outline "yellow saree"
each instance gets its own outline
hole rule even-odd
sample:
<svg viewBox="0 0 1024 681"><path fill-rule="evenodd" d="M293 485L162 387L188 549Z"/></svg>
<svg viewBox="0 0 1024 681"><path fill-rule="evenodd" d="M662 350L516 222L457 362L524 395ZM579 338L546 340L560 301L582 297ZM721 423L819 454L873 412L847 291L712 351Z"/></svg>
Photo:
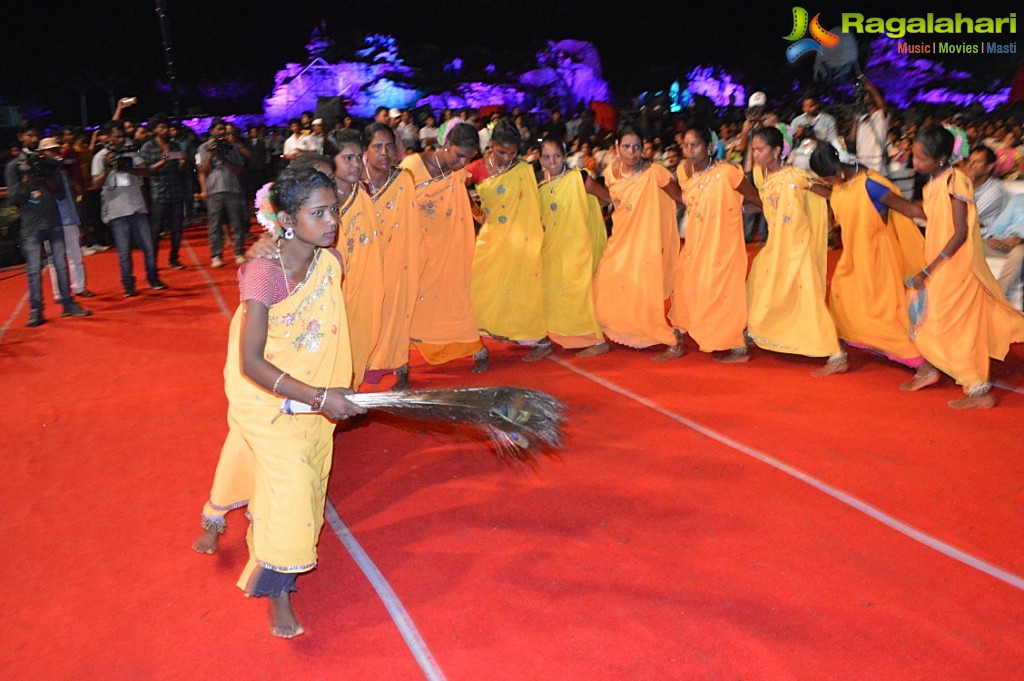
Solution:
<svg viewBox="0 0 1024 681"><path fill-rule="evenodd" d="M985 386L988 382L990 357L1001 360L1006 356L1010 343L1024 341L1024 317L1009 304L985 261L971 181L959 170L953 169L939 177L932 179L925 188L923 205L927 220L925 239L925 259L929 263L936 259L954 232L952 199L959 199L967 204L968 239L953 256L939 265L926 282L927 312L916 333L915 344L927 361L956 380L967 391Z"/></svg>
<svg viewBox="0 0 1024 681"><path fill-rule="evenodd" d="M512 341L537 341L545 336L543 304L541 252L544 236L541 220L537 185L531 164L516 161L509 169L478 184L477 189L486 219L478 234L472 265L471 296L475 315L481 334Z"/></svg>
<svg viewBox="0 0 1024 681"><path fill-rule="evenodd" d="M594 195L587 193L586 198L588 207L587 218L587 227L590 238L592 253L592 266L595 271L607 246L608 240L608 231L600 202Z"/></svg>
<svg viewBox="0 0 1024 681"><path fill-rule="evenodd" d="M471 271L475 241L474 225L466 183L466 172L462 170L437 178L432 177L419 153L404 157L400 166L412 173L422 236L418 274L418 293L411 320L410 337L414 346L429 364L438 364L472 355L480 350L482 346L470 296Z"/></svg>
<svg viewBox="0 0 1024 681"><path fill-rule="evenodd" d="M357 388L362 383L373 348L381 333L384 293L384 281L379 232L372 200L360 185L356 183L351 195L340 209L338 247L345 264L345 275L342 285L351 333L352 359L354 375L353 385Z"/></svg>
<svg viewBox="0 0 1024 681"><path fill-rule="evenodd" d="M608 187L615 207L612 232L596 272L594 282L594 306L600 328L608 338L618 343L637 348L643 348L658 344L675 345L675 337L665 315L665 303L671 293L680 244L676 223L676 203L660 188L673 180L667 168L655 164L637 175L623 178L615 175L611 166L608 170Z"/></svg>
<svg viewBox="0 0 1024 681"><path fill-rule="evenodd" d="M567 169L562 175L539 184L541 215L544 232L542 254L542 278L544 319L548 336L551 340L568 349L588 347L604 340L593 310L592 288L594 248L591 235L590 218L591 208L581 172Z"/></svg>
<svg viewBox="0 0 1024 681"><path fill-rule="evenodd" d="M382 260L383 299L380 332L376 339L367 366L372 370L394 370L408 363L410 330L417 293L420 263L420 247L423 238L416 203L413 176L407 171L394 169L387 182L372 198L377 226L376 238L379 244Z"/></svg>
<svg viewBox="0 0 1024 681"><path fill-rule="evenodd" d="M827 256L827 208L825 200L808 190L813 178L808 172L791 166L787 166L764 179L761 167L755 167L754 178L761 197L769 231L767 243L753 261L747 283L748 317L748 334L759 347L769 350L812 357L837 356L841 351L833 322L825 303L825 291Z"/></svg>
<svg viewBox="0 0 1024 681"><path fill-rule="evenodd" d="M230 325L227 361L224 370L230 432L216 473L212 498L249 500L248 508L251 518L249 533L250 558L237 584L244 590L258 565L280 572L304 572L316 566L318 537L322 525L327 482L332 460L334 423L317 414L277 418L281 399L251 382L242 372L240 352L246 305L241 303ZM341 289L342 267L335 255L320 249L306 279L284 300L270 307L264 357L279 369L313 386L351 387L352 369L346 310ZM218 481L231 489L218 490Z"/></svg>
<svg viewBox="0 0 1024 681"><path fill-rule="evenodd" d="M686 237L676 271L669 317L674 327L691 335L704 353L745 347L743 333L747 324L747 310L745 285L747 260L743 229L742 196L737 190L744 178L743 169L733 164L721 162L682 181L681 186L688 216Z"/></svg>
<svg viewBox="0 0 1024 681"><path fill-rule="evenodd" d="M873 171L858 174L848 181L832 189L830 203L842 231L843 250L832 276L829 306L839 337L855 346L862 346L880 351L893 360L912 367L920 366L920 354L910 338L910 321L904 280L920 271L924 264L924 240L913 221L893 210L888 210L886 220L882 219L866 189L866 181L870 179L898 194L900 190L888 180Z"/></svg>

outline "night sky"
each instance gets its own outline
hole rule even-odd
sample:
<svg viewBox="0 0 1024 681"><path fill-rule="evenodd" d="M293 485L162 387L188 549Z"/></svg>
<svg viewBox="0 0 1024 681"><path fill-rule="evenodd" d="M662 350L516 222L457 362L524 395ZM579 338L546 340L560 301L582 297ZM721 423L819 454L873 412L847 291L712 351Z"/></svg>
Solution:
<svg viewBox="0 0 1024 681"><path fill-rule="evenodd" d="M249 111L260 111L259 101L272 90L274 73L287 62L306 62L305 42L321 19L340 46L355 48L366 33L390 33L398 38L407 65L431 67L457 56L470 61L495 63L500 72L532 63L532 56L549 39L572 38L594 42L601 56L605 74L617 96L626 97L648 88L663 88L697 64L719 64L750 89L782 88L796 79L809 80L812 58L790 65L784 55L794 2L581 2L560 0L505 2L367 2L310 0L284 3L181 0L165 0L179 81L184 87L183 108L198 107L209 113L244 113L240 111L217 111L196 92L196 84L234 79L255 84ZM4 2L0 59L4 72L0 103L53 110L50 120L80 123L78 84L115 81L115 95L139 95L138 115L146 115L157 110L170 111L172 97L155 92L154 82L167 79L159 25L153 0L106 0L64 4ZM835 25L845 10L880 16L911 16L963 12L969 16L1004 16L1016 10L1024 27L1024 15L1018 2L836 2L800 2L812 15L821 10L824 25ZM88 90L88 122L97 124L110 113L102 87ZM994 64L992 58L983 64L994 71L1023 63L1019 54ZM973 65L968 57L947 57L948 62Z"/></svg>

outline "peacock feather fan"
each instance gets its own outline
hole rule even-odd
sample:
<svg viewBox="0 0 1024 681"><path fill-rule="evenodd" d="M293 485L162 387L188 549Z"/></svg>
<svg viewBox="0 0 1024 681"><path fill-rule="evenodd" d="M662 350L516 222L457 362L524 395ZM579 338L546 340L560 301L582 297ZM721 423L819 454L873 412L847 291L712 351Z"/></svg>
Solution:
<svg viewBox="0 0 1024 681"><path fill-rule="evenodd" d="M547 393L528 389L509 387L482 387L457 389L362 393L349 395L348 399L370 410L379 410L401 417L471 426L481 429L494 444L499 455L514 461L534 462L540 453L548 453L561 447L561 430L565 405ZM282 413L295 414L309 411L309 407L286 399L282 404Z"/></svg>

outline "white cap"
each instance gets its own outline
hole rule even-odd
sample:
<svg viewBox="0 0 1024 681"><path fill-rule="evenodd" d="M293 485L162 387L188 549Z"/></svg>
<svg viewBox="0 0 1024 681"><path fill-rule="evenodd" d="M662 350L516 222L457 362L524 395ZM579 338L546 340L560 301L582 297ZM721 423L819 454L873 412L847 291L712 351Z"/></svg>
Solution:
<svg viewBox="0 0 1024 681"><path fill-rule="evenodd" d="M762 107L766 105L767 101L766 94L763 92L759 91L752 94L749 99L748 103L748 107L754 108L755 107Z"/></svg>
<svg viewBox="0 0 1024 681"><path fill-rule="evenodd" d="M319 118L315 119L311 122L311 125L323 125L323 119Z"/></svg>
<svg viewBox="0 0 1024 681"><path fill-rule="evenodd" d="M401 114L400 110L397 108L391 108L389 111L389 117L392 118L398 118L402 115Z"/></svg>

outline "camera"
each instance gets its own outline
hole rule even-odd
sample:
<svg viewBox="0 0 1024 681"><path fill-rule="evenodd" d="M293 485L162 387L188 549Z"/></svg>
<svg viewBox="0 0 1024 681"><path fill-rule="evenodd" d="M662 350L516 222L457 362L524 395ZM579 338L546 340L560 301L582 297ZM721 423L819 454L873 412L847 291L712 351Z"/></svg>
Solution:
<svg viewBox="0 0 1024 681"><path fill-rule="evenodd" d="M54 177L59 170L60 166L60 160L35 151L27 156L26 163L29 175L33 177L42 178Z"/></svg>
<svg viewBox="0 0 1024 681"><path fill-rule="evenodd" d="M112 144L108 144L104 147L108 152L108 163L110 156L114 158L114 165L118 171L130 171L134 166L134 161L131 155L136 149L133 145L126 143L120 147L116 147Z"/></svg>
<svg viewBox="0 0 1024 681"><path fill-rule="evenodd" d="M225 135L214 140L214 144L213 151L222 155L227 155L234 147Z"/></svg>

